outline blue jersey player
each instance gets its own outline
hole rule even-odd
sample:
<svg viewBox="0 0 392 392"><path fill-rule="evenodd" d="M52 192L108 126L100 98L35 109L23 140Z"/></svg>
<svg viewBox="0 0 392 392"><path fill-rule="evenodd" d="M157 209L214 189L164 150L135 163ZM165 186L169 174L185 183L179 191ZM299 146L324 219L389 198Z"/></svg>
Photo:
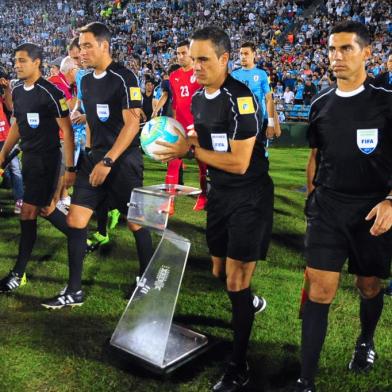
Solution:
<svg viewBox="0 0 392 392"><path fill-rule="evenodd" d="M269 84L267 73L263 70L256 67L255 62L256 52L255 45L250 42L246 42L241 45L240 52L241 68L234 70L231 74L231 76L247 85L257 99L261 106L262 110L264 125L262 130L266 131L267 138L279 137L281 133L278 119L276 115L272 94Z"/></svg>

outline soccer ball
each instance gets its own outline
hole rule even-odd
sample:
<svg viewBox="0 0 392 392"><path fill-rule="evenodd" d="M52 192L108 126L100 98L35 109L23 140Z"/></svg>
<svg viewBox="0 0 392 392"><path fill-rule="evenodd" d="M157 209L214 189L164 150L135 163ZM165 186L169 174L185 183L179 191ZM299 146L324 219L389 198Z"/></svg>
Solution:
<svg viewBox="0 0 392 392"><path fill-rule="evenodd" d="M163 141L169 143L176 143L179 137L175 131L176 127L185 137L186 135L184 129L180 123L174 119L170 117L164 116L160 116L152 119L145 124L141 132L140 138L141 146L146 155L155 160L159 160L158 159L155 154L164 149L164 147L156 144L156 141Z"/></svg>

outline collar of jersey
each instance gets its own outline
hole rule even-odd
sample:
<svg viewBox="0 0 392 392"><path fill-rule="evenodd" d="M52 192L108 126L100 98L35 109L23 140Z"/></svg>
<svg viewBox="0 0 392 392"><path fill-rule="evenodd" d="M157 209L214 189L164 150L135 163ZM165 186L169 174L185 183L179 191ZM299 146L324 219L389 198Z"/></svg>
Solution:
<svg viewBox="0 0 392 392"><path fill-rule="evenodd" d="M101 79L105 77L107 75L107 71L105 70L104 72L98 75L97 76L94 70L93 75L93 77L96 79Z"/></svg>
<svg viewBox="0 0 392 392"><path fill-rule="evenodd" d="M215 93L210 94L205 91L207 90L204 90L204 94L207 99L211 100L217 97L221 92L221 90L219 89L214 92Z"/></svg>
<svg viewBox="0 0 392 392"><path fill-rule="evenodd" d="M361 86L354 90L350 91L342 91L337 88L335 92L339 97L348 98L348 97L352 97L359 94L365 90L365 86L362 84Z"/></svg>
<svg viewBox="0 0 392 392"><path fill-rule="evenodd" d="M30 91L34 89L35 85L35 83L33 84L32 85L28 87L27 88L25 84L23 84L23 87L25 91Z"/></svg>

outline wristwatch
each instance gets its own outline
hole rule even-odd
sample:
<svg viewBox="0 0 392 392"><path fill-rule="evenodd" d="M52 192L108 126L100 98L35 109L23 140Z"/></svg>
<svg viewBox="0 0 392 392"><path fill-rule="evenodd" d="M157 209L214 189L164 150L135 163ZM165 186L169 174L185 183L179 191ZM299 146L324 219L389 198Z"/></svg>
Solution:
<svg viewBox="0 0 392 392"><path fill-rule="evenodd" d="M110 168L112 167L114 163L112 159L109 157L104 157L102 160L103 165Z"/></svg>
<svg viewBox="0 0 392 392"><path fill-rule="evenodd" d="M66 166L65 169L65 171L69 172L74 173L77 171L77 167L75 166Z"/></svg>

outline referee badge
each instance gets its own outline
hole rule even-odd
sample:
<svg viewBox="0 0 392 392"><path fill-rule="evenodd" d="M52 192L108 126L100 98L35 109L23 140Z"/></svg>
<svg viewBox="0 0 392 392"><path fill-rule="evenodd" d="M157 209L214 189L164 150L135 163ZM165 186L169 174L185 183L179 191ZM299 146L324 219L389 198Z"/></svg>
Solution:
<svg viewBox="0 0 392 392"><path fill-rule="evenodd" d="M109 118L110 114L109 105L107 104L97 104L96 107L98 118L99 118L101 122L106 122Z"/></svg>
<svg viewBox="0 0 392 392"><path fill-rule="evenodd" d="M130 87L130 97L131 101L137 100L135 101L141 101L142 99L141 91L139 87Z"/></svg>
<svg viewBox="0 0 392 392"><path fill-rule="evenodd" d="M66 111L68 110L68 106L66 102L65 98L61 98L59 101L61 109L63 110L61 111Z"/></svg>
<svg viewBox="0 0 392 392"><path fill-rule="evenodd" d="M241 97L237 98L237 103L239 111L239 113L243 115L246 114L251 114L255 113L255 110L253 102L252 97L248 96L250 97Z"/></svg>
<svg viewBox="0 0 392 392"><path fill-rule="evenodd" d="M357 129L357 145L361 152L365 154L370 154L376 149L378 142L378 129L374 128L376 129Z"/></svg>
<svg viewBox="0 0 392 392"><path fill-rule="evenodd" d="M27 113L27 121L30 127L35 129L36 128L39 126L40 122L39 113Z"/></svg>

